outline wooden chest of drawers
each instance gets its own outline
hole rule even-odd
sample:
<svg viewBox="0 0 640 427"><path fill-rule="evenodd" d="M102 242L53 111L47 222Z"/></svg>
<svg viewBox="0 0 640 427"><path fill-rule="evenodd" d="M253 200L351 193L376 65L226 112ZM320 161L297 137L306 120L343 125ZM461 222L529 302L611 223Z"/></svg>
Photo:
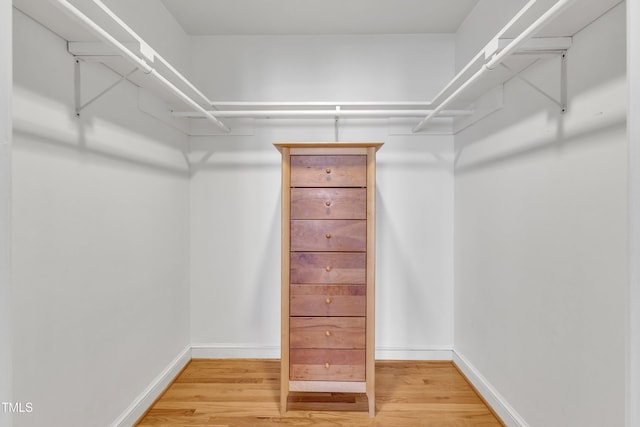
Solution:
<svg viewBox="0 0 640 427"><path fill-rule="evenodd" d="M370 416L375 416L375 349L374 345L375 283L375 153L383 143L275 143L282 154L282 317L281 412L286 414L288 394L292 391L319 392L351 392L368 394Z"/></svg>

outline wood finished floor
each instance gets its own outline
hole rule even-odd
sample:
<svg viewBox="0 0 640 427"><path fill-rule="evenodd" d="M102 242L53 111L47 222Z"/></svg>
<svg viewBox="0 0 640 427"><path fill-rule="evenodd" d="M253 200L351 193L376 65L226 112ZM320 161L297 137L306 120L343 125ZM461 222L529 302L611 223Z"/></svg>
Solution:
<svg viewBox="0 0 640 427"><path fill-rule="evenodd" d="M403 427L408 426L503 426L451 362L376 361L376 418L368 418L366 396L358 394L304 393L292 393L289 398L289 411L285 417L280 417L279 398L280 364L277 360L235 359L231 360L193 359L161 397L138 423L138 427L159 426L205 426L209 427L238 426L346 426L350 427L371 426Z"/></svg>

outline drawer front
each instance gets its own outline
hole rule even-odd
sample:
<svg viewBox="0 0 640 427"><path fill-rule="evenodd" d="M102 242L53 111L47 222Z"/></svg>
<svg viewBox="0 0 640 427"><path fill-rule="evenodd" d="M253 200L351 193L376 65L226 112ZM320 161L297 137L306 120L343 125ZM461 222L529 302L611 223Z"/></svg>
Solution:
<svg viewBox="0 0 640 427"><path fill-rule="evenodd" d="M295 220L300 219L366 219L366 188L291 188L291 219Z"/></svg>
<svg viewBox="0 0 640 427"><path fill-rule="evenodd" d="M295 220L291 222L291 251L333 251L362 252L366 251L366 220Z"/></svg>
<svg viewBox="0 0 640 427"><path fill-rule="evenodd" d="M300 156L296 155L291 157L291 187L366 187L366 156L362 155L332 156L324 156L320 155L308 156Z"/></svg>
<svg viewBox="0 0 640 427"><path fill-rule="evenodd" d="M320 349L292 349L290 352L290 380L299 381L307 380L312 381L365 381L365 350L342 350Z"/></svg>
<svg viewBox="0 0 640 427"><path fill-rule="evenodd" d="M366 284L366 253L308 252L292 252L290 255L290 284L344 284L359 285Z"/></svg>
<svg viewBox="0 0 640 427"><path fill-rule="evenodd" d="M304 285L291 285L290 290L290 316L365 316L366 312L366 285L316 285L306 284Z"/></svg>
<svg viewBox="0 0 640 427"><path fill-rule="evenodd" d="M362 317L292 317L290 320L290 348L337 349L364 349L366 341L365 338L365 319Z"/></svg>

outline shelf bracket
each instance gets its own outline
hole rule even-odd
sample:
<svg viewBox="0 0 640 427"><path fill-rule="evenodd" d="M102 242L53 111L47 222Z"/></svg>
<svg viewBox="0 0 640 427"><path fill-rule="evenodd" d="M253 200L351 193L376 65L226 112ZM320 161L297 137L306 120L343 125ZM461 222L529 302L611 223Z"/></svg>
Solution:
<svg viewBox="0 0 640 427"><path fill-rule="evenodd" d="M75 100L75 113L76 117L80 117L81 111L103 96L118 85L129 78L134 73L139 69L137 67L126 74L119 77L119 79L114 82L86 102L82 103L81 88L81 71L80 60L77 56L75 60L74 78Z"/></svg>
<svg viewBox="0 0 640 427"><path fill-rule="evenodd" d="M512 76L517 78L534 90L558 106L562 115L567 111L567 86L566 51L562 51L557 53L560 57L560 98L559 100L545 91L518 72L512 69L504 63L500 64L503 68L510 72Z"/></svg>

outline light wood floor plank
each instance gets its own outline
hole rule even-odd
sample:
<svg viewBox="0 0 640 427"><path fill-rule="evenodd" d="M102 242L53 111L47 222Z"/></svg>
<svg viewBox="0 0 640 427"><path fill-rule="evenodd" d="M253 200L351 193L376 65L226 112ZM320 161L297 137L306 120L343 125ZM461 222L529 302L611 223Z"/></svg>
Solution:
<svg viewBox="0 0 640 427"><path fill-rule="evenodd" d="M280 365L278 360L255 360L239 359L227 360L193 359L138 423L138 427L243 427L282 426L407 427L422 426L463 427L470 426L491 427L504 425L495 416L451 362L376 361L376 418L368 418L368 405L366 395L345 393L290 393L289 410L286 417L280 416L279 399Z"/></svg>

